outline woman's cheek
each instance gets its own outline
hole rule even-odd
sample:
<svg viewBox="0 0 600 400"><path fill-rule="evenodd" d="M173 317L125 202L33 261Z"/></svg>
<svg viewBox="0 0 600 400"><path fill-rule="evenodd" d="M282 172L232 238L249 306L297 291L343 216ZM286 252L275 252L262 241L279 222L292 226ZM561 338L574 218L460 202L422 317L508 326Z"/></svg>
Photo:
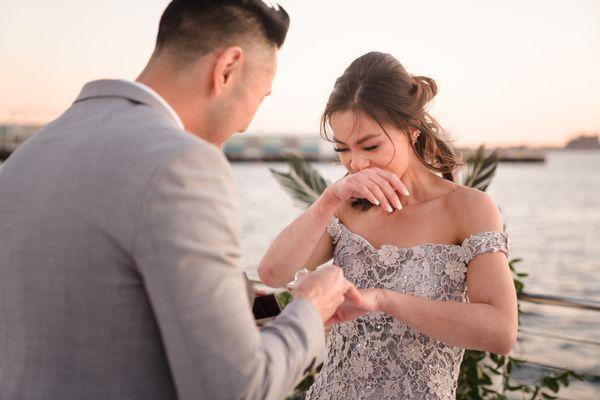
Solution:
<svg viewBox="0 0 600 400"><path fill-rule="evenodd" d="M338 153L338 158L341 164L347 168L348 169L350 165L351 157L348 156L346 152L342 152Z"/></svg>

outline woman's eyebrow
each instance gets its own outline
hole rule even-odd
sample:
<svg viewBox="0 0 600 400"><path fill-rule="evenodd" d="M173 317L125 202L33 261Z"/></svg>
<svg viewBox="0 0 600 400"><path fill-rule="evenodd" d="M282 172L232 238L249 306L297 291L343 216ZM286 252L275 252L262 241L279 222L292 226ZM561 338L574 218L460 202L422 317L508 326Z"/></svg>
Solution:
<svg viewBox="0 0 600 400"><path fill-rule="evenodd" d="M376 134L369 134L362 137L362 138L356 141L356 144L360 145L361 144L370 139L376 137L380 136ZM339 144L345 145L346 143L339 140L334 137L334 141Z"/></svg>

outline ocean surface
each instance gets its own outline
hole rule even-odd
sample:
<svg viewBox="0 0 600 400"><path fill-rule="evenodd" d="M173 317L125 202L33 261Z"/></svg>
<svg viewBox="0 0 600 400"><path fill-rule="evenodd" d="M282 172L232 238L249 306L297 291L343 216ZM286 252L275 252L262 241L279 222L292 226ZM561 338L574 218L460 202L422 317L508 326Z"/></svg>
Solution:
<svg viewBox="0 0 600 400"><path fill-rule="evenodd" d="M547 153L547 162L538 164L500 164L493 182L488 191L501 209L512 243L512 258L523 258L517 269L530 275L525 280L525 290L532 293L565 296L600 303L600 151L556 151ZM527 332L521 334L514 353L520 358L547 365L563 367L600 376L600 346L592 343L582 343L540 336L557 335L600 343L600 313L527 303L523 303L522 308L526 313L522 319L521 328ZM232 168L239 187L242 217L243 266L251 276L272 239L301 212L272 176L268 169L288 170L286 164L235 163ZM576 383L559 393L564 399L600 400L600 378L592 382ZM327 178L334 181L345 173L341 166L330 163L317 163L316 168ZM536 373L531 372L522 374L524 382Z"/></svg>
<svg viewBox="0 0 600 400"><path fill-rule="evenodd" d="M488 191L501 209L512 243L511 258L523 258L517 269L530 275L525 280L525 290L532 293L565 296L600 303L600 151L548 151L546 163L501 163ZM526 313L521 322L521 329L532 334L522 333L514 351L517 356L535 362L600 375L600 346L588 343L580 343L539 336L556 335L591 341L600 342L600 312L578 310L526 303L522 307ZM233 167L240 194L242 217L243 266L251 271L256 267L269 244L279 231L295 218L301 211L271 175L269 168L287 170L286 164L236 163ZM600 400L600 380L594 383L576 383L561 392L561 398ZM313 164L329 180L339 179L345 172L341 166L330 163Z"/></svg>

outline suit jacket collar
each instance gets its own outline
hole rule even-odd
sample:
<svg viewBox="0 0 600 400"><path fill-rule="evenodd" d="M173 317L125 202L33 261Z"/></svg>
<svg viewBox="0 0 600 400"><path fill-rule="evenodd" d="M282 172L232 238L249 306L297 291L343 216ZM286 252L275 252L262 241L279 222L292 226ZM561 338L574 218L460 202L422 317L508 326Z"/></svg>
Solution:
<svg viewBox="0 0 600 400"><path fill-rule="evenodd" d="M178 127L177 122L171 113L156 97L139 87L126 81L105 79L88 82L84 87L75 101L75 103L81 102L89 99L100 98L124 98L139 104L143 104L152 108L158 112L164 117L168 119L174 126Z"/></svg>

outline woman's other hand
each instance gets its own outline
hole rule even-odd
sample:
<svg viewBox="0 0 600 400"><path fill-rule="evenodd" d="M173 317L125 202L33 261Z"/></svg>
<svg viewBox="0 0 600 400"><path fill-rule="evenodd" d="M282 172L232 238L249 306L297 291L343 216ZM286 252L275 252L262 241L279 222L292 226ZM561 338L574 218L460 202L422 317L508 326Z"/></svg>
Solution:
<svg viewBox="0 0 600 400"><path fill-rule="evenodd" d="M350 321L369 313L379 311L380 295L381 294L379 289L357 289L354 285L345 294L344 302L340 305L332 316L326 321L326 325Z"/></svg>

